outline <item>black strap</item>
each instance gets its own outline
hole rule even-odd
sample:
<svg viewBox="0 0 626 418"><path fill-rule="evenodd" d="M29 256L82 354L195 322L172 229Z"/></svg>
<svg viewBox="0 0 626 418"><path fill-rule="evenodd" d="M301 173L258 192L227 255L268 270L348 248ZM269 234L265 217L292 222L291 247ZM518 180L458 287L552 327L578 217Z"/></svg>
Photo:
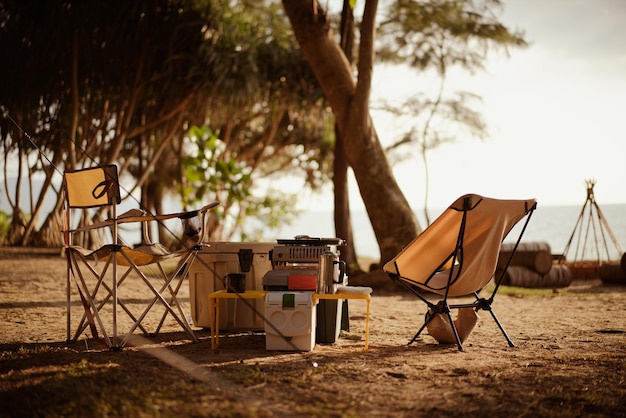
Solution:
<svg viewBox="0 0 626 418"><path fill-rule="evenodd" d="M92 191L92 196L96 199L98 199L102 197L109 192L110 189L113 185L113 181L109 180L104 180L96 185ZM103 190L99 191L100 187Z"/></svg>

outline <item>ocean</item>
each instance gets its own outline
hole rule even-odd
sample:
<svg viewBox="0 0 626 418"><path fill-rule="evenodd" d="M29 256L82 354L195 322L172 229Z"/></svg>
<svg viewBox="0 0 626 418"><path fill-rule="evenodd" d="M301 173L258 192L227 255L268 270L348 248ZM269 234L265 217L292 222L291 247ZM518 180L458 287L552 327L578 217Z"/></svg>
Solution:
<svg viewBox="0 0 626 418"><path fill-rule="evenodd" d="M582 214L583 206L539 206L534 213L522 239L523 242L541 241L549 244L553 254L562 254L571 238L572 242L566 255L569 260L598 258L596 247L602 261L620 259L626 248L626 204L610 204L599 207L609 229L600 223L595 208L591 215L588 209L589 204ZM332 211L309 211L302 214L290 225L285 225L276 232L276 238L292 238L297 235L308 235L312 237L335 237ZM377 259L379 255L379 249L367 214L362 211L355 211L352 216L355 245L358 256ZM522 221L510 233L505 242L514 242L520 232ZM443 209L436 209L429 212L432 221L440 214ZM622 252L619 253L610 236L609 230L613 233ZM422 227L426 227L423 213L416 213Z"/></svg>
<svg viewBox="0 0 626 418"><path fill-rule="evenodd" d="M536 241L548 242L553 254L562 254L574 231L575 226L580 218L577 231L583 230L583 234L576 233L566 255L568 259L597 259L595 242L599 242L600 259L620 259L626 248L626 204L600 204L600 209L622 252L617 250L606 228L600 228L595 208L592 217L588 213L589 204L581 218L582 203L578 206L543 206L539 205L532 218L523 238L523 242ZM314 237L335 237L335 232L332 211L311 210L301 214L289 225L284 225L278 229L266 229L262 241L272 242L278 239L292 238L298 235L308 235ZM379 249L367 214L363 211L353 211L352 216L355 245L358 256L376 259L379 257ZM139 233L130 232L127 236L127 242L138 242ZM431 220L435 219L444 209L443 208L429 210ZM504 242L513 241L519 231L519 224ZM137 206L133 203L120 205L118 213ZM422 211L415 211L423 229L426 225ZM10 209L4 199L0 199L0 210L9 211ZM177 211L177 205L165 204L170 211ZM580 254L587 235L584 257L575 255ZM594 229L598 240L594 238ZM251 224L256 223L252 219Z"/></svg>

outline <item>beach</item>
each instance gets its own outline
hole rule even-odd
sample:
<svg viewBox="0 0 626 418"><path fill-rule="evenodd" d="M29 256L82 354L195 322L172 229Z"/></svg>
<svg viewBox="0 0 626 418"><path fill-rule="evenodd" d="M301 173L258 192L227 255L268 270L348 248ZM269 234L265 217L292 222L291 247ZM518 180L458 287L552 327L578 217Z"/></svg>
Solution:
<svg viewBox="0 0 626 418"><path fill-rule="evenodd" d="M364 349L365 325L365 304L352 300L349 305L350 331L344 331L334 344L317 344L311 352L267 351L263 331L222 332L219 349L211 349L210 330L193 328L200 343L193 343L175 322L167 321L157 336L137 334L123 351L110 351L84 333L74 342L66 343L66 262L60 254L49 253L0 251L0 416L327 416L348 417L483 416L606 417L625 416L626 392L626 287L605 285L599 280L575 281L565 289L540 289L502 288L492 306L516 346L510 347L487 312L479 312L479 322L460 352L455 345L440 345L426 333L411 345L407 344L422 324L426 307L411 294L377 284L372 295L368 351ZM144 305L151 295L138 281L123 284L134 296L128 305ZM188 286L181 286L181 299L189 302ZM81 314L81 304L74 298L73 315ZM148 319L145 328L153 328L157 319Z"/></svg>

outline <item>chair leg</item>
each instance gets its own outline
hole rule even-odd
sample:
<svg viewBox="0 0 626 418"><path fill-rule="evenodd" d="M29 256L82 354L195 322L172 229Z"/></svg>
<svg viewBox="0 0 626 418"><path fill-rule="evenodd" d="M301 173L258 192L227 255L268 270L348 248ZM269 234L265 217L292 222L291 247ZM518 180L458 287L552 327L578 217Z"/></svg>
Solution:
<svg viewBox="0 0 626 418"><path fill-rule="evenodd" d="M429 306L427 311L425 315L425 319L423 324L421 327L407 345L410 345L415 342L420 335L427 326L432 320L434 316L430 313L432 308L433 310L434 306L435 305L430 305L432 306Z"/></svg>
<svg viewBox="0 0 626 418"><path fill-rule="evenodd" d="M103 307L108 303L112 296L112 288L104 281L102 281L96 288L91 296L92 299L95 300L96 294L101 285L107 293L107 294L100 302L97 306L97 311L100 312ZM137 318L133 314L121 298L118 297L118 304L125 312L134 323L137 322ZM77 329L77 336L83 333L88 326L86 314L84 314ZM128 276L132 269L128 269L122 276L118 282L118 286L121 286L124 281ZM139 328L145 335L150 334L140 323ZM96 275L96 273L91 266L89 266L93 274Z"/></svg>
<svg viewBox="0 0 626 418"><path fill-rule="evenodd" d="M187 321L187 318L183 310L177 295L182 283L183 283L184 279L180 278L179 282L173 290L171 286L167 286L167 288L170 293L169 300L168 302L172 308L176 308L180 317L183 321ZM154 332L155 334L159 333L167 317L167 315L171 312L166 309L163 314Z"/></svg>
<svg viewBox="0 0 626 418"><path fill-rule="evenodd" d="M103 268L102 274L98 274L83 256L75 254L71 255L70 260L75 276L74 276L83 305L84 311L83 316L74 336L73 341L77 341L79 337L86 328L88 324L92 329L92 337L97 340L101 341L111 348L112 343L100 316L100 312L95 302L95 297L97 290L103 282L105 272L108 267L108 262ZM77 257L82 260L80 264L86 267L93 275L97 283L92 293L90 293L86 280L80 268ZM98 326L104 337L100 338L97 331Z"/></svg>
<svg viewBox="0 0 626 418"><path fill-rule="evenodd" d="M504 328L501 324L494 312L493 312L491 304L495 295L495 290L492 294L491 298L487 299L483 298L479 298L477 294L475 293L476 300L475 305L476 311L481 310L488 311L491 315L494 321L495 322L508 343L509 347L515 347L515 345L508 335Z"/></svg>
<svg viewBox="0 0 626 418"><path fill-rule="evenodd" d="M68 258L67 261L66 292L66 343L69 344L73 342L71 339L71 301L72 303L71 296L71 271L70 264L71 262L69 254L69 249L65 249Z"/></svg>
<svg viewBox="0 0 626 418"><path fill-rule="evenodd" d="M447 314L448 319L450 324L456 341L458 350L460 351L464 351L463 346L462 344L457 330L453 319L450 311L448 311Z"/></svg>
<svg viewBox="0 0 626 418"><path fill-rule="evenodd" d="M490 309L488 309L489 312L505 338L510 348L515 346L514 344L503 327L493 311Z"/></svg>
<svg viewBox="0 0 626 418"><path fill-rule="evenodd" d="M430 319L425 322L424 323L407 345L410 345L416 341L419 337L421 333L426 327Z"/></svg>
<svg viewBox="0 0 626 418"><path fill-rule="evenodd" d="M177 297L181 287L184 282L188 277L191 266L195 260L196 256L195 249L194 252L190 254L179 263L176 270L172 274L172 280L178 277L178 284L173 288L168 285L167 288L169 292L169 302L172 307L176 306L183 320L187 320L184 312ZM159 333L169 312L166 308L155 331L155 335Z"/></svg>
<svg viewBox="0 0 626 418"><path fill-rule="evenodd" d="M150 304L146 307L135 323L128 332L124 338L121 345L124 346L134 331L141 323L145 317L156 303L160 302L184 330L194 343L198 343L199 341L190 326L186 321L186 318L180 318L183 314L181 309L174 295L175 305L180 310L178 315L168 301L164 298L163 294L170 284L173 277L164 280L166 281L159 290L152 284L148 278L137 266L130 267L132 268L150 289L153 293L154 297Z"/></svg>

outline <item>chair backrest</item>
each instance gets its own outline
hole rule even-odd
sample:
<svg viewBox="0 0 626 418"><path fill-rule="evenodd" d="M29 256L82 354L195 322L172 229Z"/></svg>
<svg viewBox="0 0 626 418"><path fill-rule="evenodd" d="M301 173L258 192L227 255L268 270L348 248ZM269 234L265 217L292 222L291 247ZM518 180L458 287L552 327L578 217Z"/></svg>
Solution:
<svg viewBox="0 0 626 418"><path fill-rule="evenodd" d="M435 221L396 256L383 267L386 272L399 279L435 293L444 294L450 277L452 281L448 292L448 296L461 296L480 290L491 280L496 269L501 243L517 222L536 206L536 200L502 200L489 198L473 194L469 194L460 197L441 214ZM451 271L444 266L454 258L456 262Z"/></svg>
<svg viewBox="0 0 626 418"><path fill-rule="evenodd" d="M108 206L112 209L108 219L94 224L77 228L73 231L84 231L98 227L110 227L114 243L118 243L117 230L118 224L137 222L141 222L143 230L142 236L145 240L144 244L153 245L149 238L150 234L149 223L153 221L160 222L178 217L182 222L184 236L190 241L194 241L194 245L200 244L205 241L206 227L206 218L208 210L218 205L218 202L213 202L199 210L160 215L151 215L140 209L132 209L117 217L116 212L116 205L121 204L120 189L116 164L89 168L73 171L65 171L63 178L63 186L66 204L66 210L64 210L63 225L65 244L70 245L72 227L71 214L71 209L84 209ZM189 243L183 243L186 247Z"/></svg>
<svg viewBox="0 0 626 418"><path fill-rule="evenodd" d="M96 167L73 171L64 172L64 179L65 197L69 208L87 208L117 205L121 202L119 184L118 179L117 166L112 165Z"/></svg>
<svg viewBox="0 0 626 418"><path fill-rule="evenodd" d="M63 231L64 243L66 247L74 244L72 235L72 224L71 215L72 209L84 209L108 206L112 209L113 217L115 219L116 205L121 202L118 178L117 166L111 165L88 168L72 171L66 171L63 176L63 188L66 206L64 210L63 221ZM114 242L117 242L117 226L113 224L113 229L112 234L114 238Z"/></svg>

